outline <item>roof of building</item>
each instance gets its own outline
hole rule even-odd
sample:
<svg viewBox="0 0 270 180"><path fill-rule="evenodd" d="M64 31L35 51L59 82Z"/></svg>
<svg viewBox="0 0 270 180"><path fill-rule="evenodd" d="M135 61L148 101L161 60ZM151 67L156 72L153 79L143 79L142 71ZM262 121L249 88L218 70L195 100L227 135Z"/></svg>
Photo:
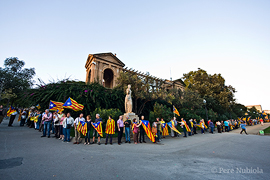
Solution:
<svg viewBox="0 0 270 180"><path fill-rule="evenodd" d="M89 60L92 61L89 59L95 58L102 59L100 60L109 61L105 59L104 60L103 56L110 56L115 60L116 60L117 63L116 64L121 66L124 67L125 65L121 60L116 57L116 54L110 53L112 52L109 52L105 53L101 53L89 54L87 60L87 61L85 66L87 67L88 62L89 64ZM109 62L112 63L114 62Z"/></svg>

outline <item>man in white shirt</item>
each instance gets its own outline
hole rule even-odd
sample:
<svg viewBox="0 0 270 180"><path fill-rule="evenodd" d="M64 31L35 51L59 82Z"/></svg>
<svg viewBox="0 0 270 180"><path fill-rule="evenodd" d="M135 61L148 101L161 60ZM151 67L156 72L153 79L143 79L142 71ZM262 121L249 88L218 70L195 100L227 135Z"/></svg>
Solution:
<svg viewBox="0 0 270 180"><path fill-rule="evenodd" d="M85 121L85 120L83 116L83 113L81 113L80 116L75 119L74 124L75 139L75 142L72 144L79 144L80 140L80 132L77 130L79 122L82 121L86 122Z"/></svg>
<svg viewBox="0 0 270 180"><path fill-rule="evenodd" d="M70 141L70 130L71 128L69 127L73 126L74 122L74 120L70 115L70 113L67 113L67 116L63 122L63 128L64 138L64 142L68 141L66 142L69 143Z"/></svg>

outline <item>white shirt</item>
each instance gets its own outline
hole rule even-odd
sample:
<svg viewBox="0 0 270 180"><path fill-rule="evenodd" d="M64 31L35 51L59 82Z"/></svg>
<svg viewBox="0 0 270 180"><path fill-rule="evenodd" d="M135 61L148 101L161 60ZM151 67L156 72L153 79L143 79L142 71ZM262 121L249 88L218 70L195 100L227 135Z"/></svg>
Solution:
<svg viewBox="0 0 270 180"><path fill-rule="evenodd" d="M74 119L71 117L68 118L67 116L63 121L63 128L66 128L67 126L67 124L71 124L72 127L74 123Z"/></svg>
<svg viewBox="0 0 270 180"><path fill-rule="evenodd" d="M85 119L82 117L83 118L77 117L74 122L76 125L77 126L79 125L77 124L81 121L84 121L85 123Z"/></svg>

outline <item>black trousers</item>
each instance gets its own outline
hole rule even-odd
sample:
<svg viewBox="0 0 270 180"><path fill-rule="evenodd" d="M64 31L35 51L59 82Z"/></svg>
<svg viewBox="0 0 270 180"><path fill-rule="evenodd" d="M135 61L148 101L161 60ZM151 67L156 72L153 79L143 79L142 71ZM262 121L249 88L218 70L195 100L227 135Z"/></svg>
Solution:
<svg viewBox="0 0 270 180"><path fill-rule="evenodd" d="M112 134L106 134L106 145L108 141L108 137L110 136L110 142L112 145Z"/></svg>
<svg viewBox="0 0 270 180"><path fill-rule="evenodd" d="M17 115L11 115L10 118L8 126L11 126L12 125L14 120L16 116Z"/></svg>
<svg viewBox="0 0 270 180"><path fill-rule="evenodd" d="M143 128L140 128L140 131L139 142L145 141L145 132ZM142 127L142 126L141 125L141 127Z"/></svg>
<svg viewBox="0 0 270 180"><path fill-rule="evenodd" d="M55 125L55 137L58 138L60 137L60 126L59 125Z"/></svg>
<svg viewBox="0 0 270 180"><path fill-rule="evenodd" d="M118 143L121 143L121 141L123 134L123 127L120 127L120 131L118 133Z"/></svg>
<svg viewBox="0 0 270 180"><path fill-rule="evenodd" d="M193 127L193 134L198 134L196 132L196 128L198 127L194 126Z"/></svg>
<svg viewBox="0 0 270 180"><path fill-rule="evenodd" d="M244 130L245 134L247 134L246 129L242 129L240 133L241 135Z"/></svg>

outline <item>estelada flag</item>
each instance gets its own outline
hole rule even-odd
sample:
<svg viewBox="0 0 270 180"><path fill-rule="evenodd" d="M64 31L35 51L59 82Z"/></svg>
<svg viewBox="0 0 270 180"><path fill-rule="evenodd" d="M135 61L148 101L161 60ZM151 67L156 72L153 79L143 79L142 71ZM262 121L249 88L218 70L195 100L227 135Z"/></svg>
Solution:
<svg viewBox="0 0 270 180"><path fill-rule="evenodd" d="M172 123L173 122L168 122L167 124L171 129L172 130L178 133L179 134L181 134Z"/></svg>
<svg viewBox="0 0 270 180"><path fill-rule="evenodd" d="M155 142L155 139L153 134L152 134L150 126L149 121L145 120L140 120L142 121L142 125L147 135L152 142Z"/></svg>
<svg viewBox="0 0 270 180"><path fill-rule="evenodd" d="M105 133L108 134L115 134L115 122L112 118L111 120L109 119L108 119L106 124L106 128Z"/></svg>
<svg viewBox="0 0 270 180"><path fill-rule="evenodd" d="M49 110L53 111L57 111L57 110L61 109L64 103L60 102L52 101L51 99L49 106Z"/></svg>
<svg viewBox="0 0 270 180"><path fill-rule="evenodd" d="M188 126L184 120L183 122L184 124L187 131L187 132L191 132L190 128Z"/></svg>
<svg viewBox="0 0 270 180"><path fill-rule="evenodd" d="M177 114L179 117L180 115L178 111L175 107L174 105L173 108L173 113Z"/></svg>
<svg viewBox="0 0 270 180"><path fill-rule="evenodd" d="M22 113L20 109L19 117L18 118L18 122L22 120L21 119Z"/></svg>
<svg viewBox="0 0 270 180"><path fill-rule="evenodd" d="M98 132L101 137L103 137L102 126L101 121L100 121L96 123L93 123L92 125L97 132Z"/></svg>
<svg viewBox="0 0 270 180"><path fill-rule="evenodd" d="M79 133L80 131L85 137L87 133L87 123L83 121L79 121L77 129Z"/></svg>
<svg viewBox="0 0 270 180"><path fill-rule="evenodd" d="M164 136L168 136L169 135L168 131L168 127L166 123L162 123L162 135Z"/></svg>
<svg viewBox="0 0 270 180"><path fill-rule="evenodd" d="M84 106L83 105L76 102L76 101L69 97L67 101L65 102L63 106L64 108L68 108L74 110L75 111L79 111L83 110Z"/></svg>
<svg viewBox="0 0 270 180"><path fill-rule="evenodd" d="M12 113L16 112L16 111L14 107L10 106L9 111L8 109L7 113L8 118Z"/></svg>
<svg viewBox="0 0 270 180"><path fill-rule="evenodd" d="M38 105L35 106L39 109L41 108L40 104L39 103Z"/></svg>

